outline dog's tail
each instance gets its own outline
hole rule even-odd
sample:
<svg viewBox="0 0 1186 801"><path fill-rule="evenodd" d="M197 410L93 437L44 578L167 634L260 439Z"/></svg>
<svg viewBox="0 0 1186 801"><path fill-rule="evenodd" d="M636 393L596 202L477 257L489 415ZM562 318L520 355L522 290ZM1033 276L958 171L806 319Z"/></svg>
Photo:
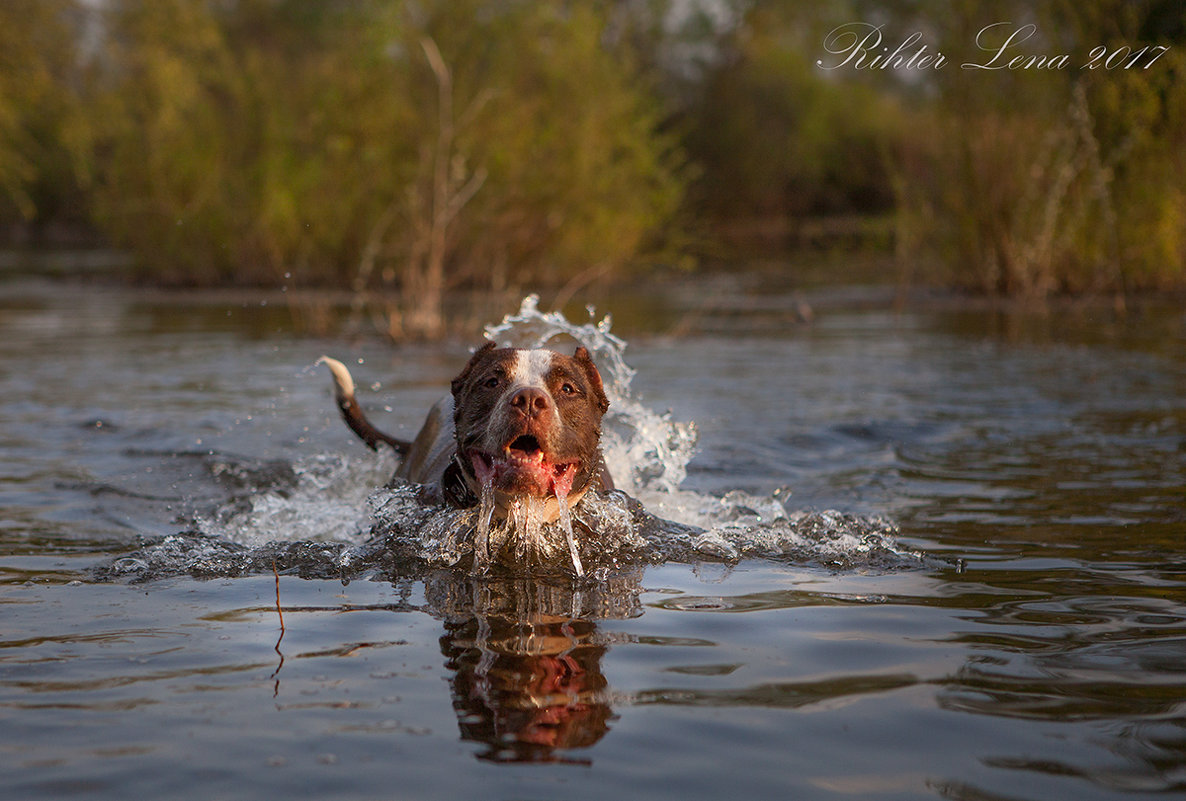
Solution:
<svg viewBox="0 0 1186 801"><path fill-rule="evenodd" d="M324 363L330 368L334 381L335 399L344 420L351 430L364 441L369 448L376 450L379 442L384 442L393 448L398 454L406 455L410 447L410 442L397 439L375 428L365 416L355 397L355 387L352 377L344 364L337 360L327 356L322 356L317 363Z"/></svg>

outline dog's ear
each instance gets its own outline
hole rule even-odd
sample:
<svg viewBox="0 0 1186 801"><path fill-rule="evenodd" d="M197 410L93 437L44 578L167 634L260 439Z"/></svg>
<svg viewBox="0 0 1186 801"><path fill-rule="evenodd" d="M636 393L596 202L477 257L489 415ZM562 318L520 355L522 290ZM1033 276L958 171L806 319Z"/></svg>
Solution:
<svg viewBox="0 0 1186 801"><path fill-rule="evenodd" d="M602 380L598 370L592 360L588 351L584 346L579 346L574 353L574 359L584 372L592 388L600 410L603 415L608 410L609 402L604 390Z"/></svg>
<svg viewBox="0 0 1186 801"><path fill-rule="evenodd" d="M466 382L480 360L496 347L495 342L489 342L476 351L460 374L452 380L451 385L452 394L456 398L463 388Z"/></svg>

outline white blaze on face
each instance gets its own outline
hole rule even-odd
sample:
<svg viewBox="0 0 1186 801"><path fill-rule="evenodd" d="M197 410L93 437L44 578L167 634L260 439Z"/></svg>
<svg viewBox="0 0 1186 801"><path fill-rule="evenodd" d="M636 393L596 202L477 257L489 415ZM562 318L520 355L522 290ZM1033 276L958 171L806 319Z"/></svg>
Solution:
<svg viewBox="0 0 1186 801"><path fill-rule="evenodd" d="M516 351L515 360L511 368L510 381L506 397L523 388L537 388L550 396L550 391L547 385L546 378L553 365L554 353L541 349ZM559 414L554 402L550 408L555 423L559 423Z"/></svg>
<svg viewBox="0 0 1186 801"><path fill-rule="evenodd" d="M511 373L511 381L512 389L518 389L524 387L535 387L547 391L546 378L548 372L551 368L553 355L550 351L538 350L520 350L516 352L516 358Z"/></svg>

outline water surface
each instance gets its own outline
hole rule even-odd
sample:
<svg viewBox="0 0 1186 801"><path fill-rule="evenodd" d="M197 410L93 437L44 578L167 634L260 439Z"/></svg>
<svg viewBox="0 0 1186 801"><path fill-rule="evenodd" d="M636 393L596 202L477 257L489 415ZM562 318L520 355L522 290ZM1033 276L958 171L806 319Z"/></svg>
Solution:
<svg viewBox="0 0 1186 801"><path fill-rule="evenodd" d="M391 348L379 341L294 336L285 310L240 299L190 301L98 286L11 281L0 303L0 624L1 797L336 798L804 798L1109 799L1186 790L1186 323L1181 309L1153 307L1119 318L1103 306L1009 312L941 302L895 312L872 295L818 292L812 324L796 323L802 296L727 282L686 289L646 315L619 315L613 331L627 339L633 398L663 421L694 424L700 438L678 492L640 492L654 512L712 521L728 546L749 532L781 547L731 553L712 547L620 565L583 584L560 577L481 579L438 565L380 561L346 569L372 518L368 498L389 476L395 460L367 452L336 419L326 376L311 366L325 352L351 363L376 419L408 436L476 343ZM858 538L839 537L845 521L892 523L873 557ZM222 576L242 553L280 553L275 576L264 560ZM152 554L160 559L156 572L111 567ZM787 522L820 513L791 548Z"/></svg>

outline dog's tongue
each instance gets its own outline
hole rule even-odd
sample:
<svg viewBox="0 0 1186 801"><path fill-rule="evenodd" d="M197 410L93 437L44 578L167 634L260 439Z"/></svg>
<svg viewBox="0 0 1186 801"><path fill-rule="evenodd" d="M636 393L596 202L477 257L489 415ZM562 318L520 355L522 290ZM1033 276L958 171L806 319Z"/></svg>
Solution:
<svg viewBox="0 0 1186 801"><path fill-rule="evenodd" d="M552 487L553 491L557 498L562 500L566 498L571 492L577 471L574 465L566 465L562 471L553 471Z"/></svg>
<svg viewBox="0 0 1186 801"><path fill-rule="evenodd" d="M493 463L489 464L483 459L474 455L471 459L471 463L474 470L475 476L483 487L492 486L496 478L497 468Z"/></svg>
<svg viewBox="0 0 1186 801"><path fill-rule="evenodd" d="M474 455L472 459L474 474L480 484L497 488L509 482L522 486L525 477L534 488L539 495L555 494L558 498L564 498L571 493L577 472L576 464L557 465L542 455L538 450L529 452L511 449L499 457L489 459Z"/></svg>

